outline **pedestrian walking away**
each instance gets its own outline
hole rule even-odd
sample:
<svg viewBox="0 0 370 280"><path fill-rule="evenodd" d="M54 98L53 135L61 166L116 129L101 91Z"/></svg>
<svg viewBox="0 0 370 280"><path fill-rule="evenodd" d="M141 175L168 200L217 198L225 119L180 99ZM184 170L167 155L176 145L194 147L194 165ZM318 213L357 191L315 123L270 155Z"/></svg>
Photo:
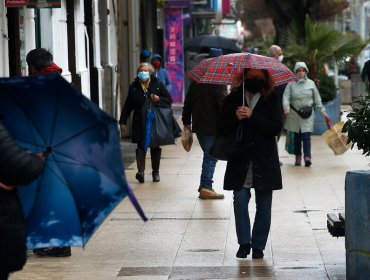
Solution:
<svg viewBox="0 0 370 280"><path fill-rule="evenodd" d="M151 52L149 50L145 49L143 49L140 53L140 63L148 63L149 61L150 55L151 57Z"/></svg>
<svg viewBox="0 0 370 280"><path fill-rule="evenodd" d="M62 74L62 69L57 65L53 61L53 56L50 52L43 48L37 48L32 50L27 54L26 59L28 65L28 69L29 75L41 75L51 73L57 73ZM44 248L34 249L33 251L37 256L42 257L66 257L71 255L71 247L51 247L49 248Z"/></svg>
<svg viewBox="0 0 370 280"><path fill-rule="evenodd" d="M291 82L286 87L283 97L283 104L284 114L286 115L285 130L294 132L294 143L295 165L300 167L302 159L302 142L303 144L303 151L305 166L308 167L312 165L311 146L311 132L313 131L314 123L314 110L319 111L327 122L329 119L324 107L322 104L320 95L314 82L307 77L308 69L304 62L297 62L294 68L294 72L299 80ZM307 114L302 116L302 110L305 110Z"/></svg>
<svg viewBox="0 0 370 280"><path fill-rule="evenodd" d="M136 178L140 183L144 183L145 179L144 177L145 167L146 152L144 148L145 117L143 115L143 107L147 100L156 106L160 105L171 106L172 102L171 96L162 82L153 75L154 71L153 66L149 63L140 63L137 69L137 76L134 81L129 87L127 99L122 110L119 122L122 134L127 131L127 122L131 112L133 112L132 123L132 142L137 144L136 155L137 169ZM159 147L150 147L151 160L152 166L152 176L153 182L159 182L160 178L159 171L161 155L161 148Z"/></svg>
<svg viewBox="0 0 370 280"><path fill-rule="evenodd" d="M169 93L170 91L171 93L171 85L172 87L171 81L169 77L169 75L166 69L163 67L162 58L159 54L153 54L151 61L151 63L154 69L154 73L155 77L159 79L166 87Z"/></svg>
<svg viewBox="0 0 370 280"><path fill-rule="evenodd" d="M284 57L283 54L283 52L280 46L276 45L271 45L269 48L269 52L270 56L282 62ZM283 85L275 86L272 93L278 95L282 103L282 101L284 92L287 84L281 84ZM283 132L284 128L283 128L277 137L277 143L278 143ZM285 122L285 115L282 110L283 121L283 125ZM279 162L281 166L283 164L280 160Z"/></svg>
<svg viewBox="0 0 370 280"><path fill-rule="evenodd" d="M234 198L234 211L236 226L236 233L240 247L236 254L237 258L246 258L252 250L252 258L259 259L264 257L264 251L270 230L271 218L272 194L274 190L282 189L282 181L276 142L275 138L282 129L282 105L280 99L271 92L275 83L267 70L253 69L246 69L237 77L242 81L238 87L233 89L229 95L224 99L219 125L220 132L226 135L232 134L240 126L242 130L242 134L240 150L234 157L228 160L224 180L224 190L233 190ZM252 188L254 189L256 205L256 212L253 227L251 227L248 207Z"/></svg>
<svg viewBox="0 0 370 280"><path fill-rule="evenodd" d="M221 109L223 100L227 91L226 86L222 85L217 85L197 83L193 81L189 87L184 103L182 117L182 121L184 126L184 130L188 130L196 133L200 145L203 152L202 171L201 173L200 184L198 188L199 198L204 199L223 199L224 195L216 192L213 188L213 179L215 168L217 163L217 159L210 155L210 151L214 143L217 133L217 123ZM211 48L209 55L211 57L222 55L222 50Z"/></svg>
<svg viewBox="0 0 370 280"><path fill-rule="evenodd" d="M0 172L0 265L0 280L4 280L8 279L9 273L16 271L21 270L25 263L27 258L26 237L26 224L23 212L17 193L15 185L23 185L31 183L34 180L42 173L44 166L44 162L42 153L38 154L29 153L18 146L9 134L6 128L0 122L0 163L1 167Z"/></svg>

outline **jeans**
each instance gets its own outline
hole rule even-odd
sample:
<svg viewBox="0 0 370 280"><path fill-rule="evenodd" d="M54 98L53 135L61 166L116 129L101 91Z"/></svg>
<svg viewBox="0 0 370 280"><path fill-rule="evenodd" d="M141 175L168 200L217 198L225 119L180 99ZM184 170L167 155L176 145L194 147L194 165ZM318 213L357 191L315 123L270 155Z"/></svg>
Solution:
<svg viewBox="0 0 370 280"><path fill-rule="evenodd" d="M302 141L303 143L303 149L304 157L308 157L311 158L311 137L310 139L311 133L309 132L302 133L300 132L298 133L294 133L294 154L297 156L301 156L302 154L302 150L301 152L302 146Z"/></svg>
<svg viewBox="0 0 370 280"><path fill-rule="evenodd" d="M243 187L238 190L234 191L234 211L235 217L237 238L240 245L251 243L251 247L255 249L264 250L267 242L268 236L270 230L271 220L272 192L272 190L268 191L259 191L255 190L256 212L251 237L251 230L248 206L251 195L251 189Z"/></svg>
<svg viewBox="0 0 370 280"><path fill-rule="evenodd" d="M196 134L200 145L203 151L203 155L202 170L200 181L200 186L205 188L212 189L213 179L213 177L217 161L218 160L213 157L209 154L209 153L215 141L216 137L216 136L204 133L197 132Z"/></svg>

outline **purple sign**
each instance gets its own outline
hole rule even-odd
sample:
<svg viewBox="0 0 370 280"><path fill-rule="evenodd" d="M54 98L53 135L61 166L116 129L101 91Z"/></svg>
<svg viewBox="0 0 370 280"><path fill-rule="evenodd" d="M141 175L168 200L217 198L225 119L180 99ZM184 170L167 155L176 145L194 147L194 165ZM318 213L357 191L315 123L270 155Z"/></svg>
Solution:
<svg viewBox="0 0 370 280"><path fill-rule="evenodd" d="M171 96L174 103L183 103L184 78L184 73L183 50L183 28L182 13L182 9L178 8L165 8L165 48L166 68L169 74L172 83Z"/></svg>
<svg viewBox="0 0 370 280"><path fill-rule="evenodd" d="M190 0L168 0L166 3L166 7L169 8L186 8L190 7Z"/></svg>

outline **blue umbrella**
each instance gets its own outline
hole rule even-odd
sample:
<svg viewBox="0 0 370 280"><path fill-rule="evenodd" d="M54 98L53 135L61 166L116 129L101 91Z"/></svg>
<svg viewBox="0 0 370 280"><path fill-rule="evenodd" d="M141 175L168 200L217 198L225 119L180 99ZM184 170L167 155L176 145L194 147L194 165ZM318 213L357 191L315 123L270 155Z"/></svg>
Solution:
<svg viewBox="0 0 370 280"><path fill-rule="evenodd" d="M23 208L27 221L28 232L27 245L30 249L35 248L61 246L84 246L89 239L99 226L119 202L128 194L139 210L142 217L146 219L126 181L121 157L118 131L116 121L85 97L63 78L58 75L52 75L0 79L0 110L1 120L15 140L24 148L33 152L44 152L46 160L44 172L36 181L26 186L19 186L18 190Z"/></svg>
<svg viewBox="0 0 370 280"><path fill-rule="evenodd" d="M144 145L144 149L146 153L148 149L148 148L150 144L151 136L151 131L153 123L155 120L155 115L153 110L151 106L150 106L146 109L145 120L145 128Z"/></svg>

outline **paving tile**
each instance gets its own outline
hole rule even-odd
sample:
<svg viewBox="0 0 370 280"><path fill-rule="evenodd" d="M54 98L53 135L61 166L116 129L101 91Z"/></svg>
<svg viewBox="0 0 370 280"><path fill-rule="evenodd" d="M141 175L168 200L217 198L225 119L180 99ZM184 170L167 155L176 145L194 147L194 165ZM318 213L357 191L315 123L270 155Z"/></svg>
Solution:
<svg viewBox="0 0 370 280"><path fill-rule="evenodd" d="M368 169L368 161L356 150L351 150L341 156L334 156L320 136L312 136L313 165L309 168L293 166L294 157L286 153L284 149L285 140L283 136L279 143L280 158L283 162L282 171L284 188L273 195L272 221L271 230L265 251L265 258L261 260L241 259L234 257L238 248L233 210L233 193L222 190L223 178L227 162L218 162L214 178L214 189L225 194L225 200L199 200L197 191L201 169L202 152L196 139L190 152L186 154L178 141L176 145L163 147L163 158L161 162L161 183L151 183L151 169L149 154L147 158L146 182L140 185L135 179L136 163L126 165L126 176L149 220L145 223L141 221L128 199L121 202L93 236L84 249L72 247L72 256L68 258L48 259L37 258L30 251L27 263L23 270L10 276L11 280L28 279L45 280L96 279L100 280L111 279L153 280L176 279L315 279L345 279L345 255L344 238L333 238L326 230L326 213L344 210L344 183L345 173L350 170ZM255 207L253 190L249 208L252 224L254 219Z"/></svg>

